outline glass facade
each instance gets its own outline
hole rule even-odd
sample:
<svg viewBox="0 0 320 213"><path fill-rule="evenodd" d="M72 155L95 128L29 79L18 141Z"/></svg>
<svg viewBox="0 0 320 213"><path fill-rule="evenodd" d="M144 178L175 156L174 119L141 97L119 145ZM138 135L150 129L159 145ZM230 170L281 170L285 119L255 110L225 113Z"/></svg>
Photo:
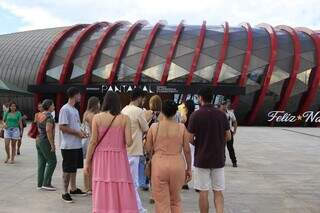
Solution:
<svg viewBox="0 0 320 213"><path fill-rule="evenodd" d="M240 103L236 112L240 120L244 121L249 116L254 105L258 98L265 83L266 74L270 64L270 34L263 28L252 28L252 47L245 84L246 88L245 94L240 96ZM289 33L282 30L276 30L277 47L276 52L276 59L267 90L265 94L262 106L259 110L256 119L257 124L265 124L267 113L275 109L280 99L285 86L291 75L294 53L294 43ZM182 30L174 50L174 54L170 62L167 83L186 83L192 65L200 35L201 26L185 25ZM160 28L153 40L142 71L141 81L145 83L157 83L161 81L164 69L177 32L177 26L166 25ZM225 57L218 78L218 84L237 85L242 72L248 44L248 31L243 27L230 27L228 34L228 41ZM203 43L193 76L193 83L199 83L210 84L213 79L217 63L221 55L225 30L223 26L206 26ZM312 71L315 66L315 48L311 37L299 31L298 35L301 43L300 65L295 84L285 110L292 112L297 111L301 101L307 91ZM137 31L126 45L116 77L116 82L133 82L149 36L152 30L152 26L145 26ZM112 34L105 42L95 62L93 72L93 82L104 83L108 78L122 40L129 28L128 26L124 26ZM73 61L70 83L81 83L89 57L99 36L108 27L104 27L91 33L78 49ZM47 71L47 83L54 83L58 79L65 56L69 47L82 30L79 30L62 42L52 58ZM313 103L312 107L316 109L319 105Z"/></svg>
<svg viewBox="0 0 320 213"><path fill-rule="evenodd" d="M306 97L310 98L306 106L309 109L318 110L320 106L319 88L314 89L310 86L319 81L317 54L314 40L307 32L297 31L297 37L301 47L298 57L295 57L296 46L292 34L285 30L278 28L274 28L276 43L276 47L272 49L270 32L263 27L253 27L250 32L246 27L229 27L227 32L224 26L205 26L205 33L201 34L203 25L183 25L180 32L178 26L162 24L150 40L154 26L142 25L132 32L127 40L128 32L132 25L126 23L116 28L108 34L97 50L97 45L105 32L109 30L110 24L94 28L84 36L74 50L68 72L71 75L66 78L65 84L83 84L88 65L92 64L90 84L107 84L112 69L116 72L114 84L133 83L136 79L141 60L145 56L142 66L140 83L144 85L151 84L159 85L163 77L164 71L169 71L165 84L185 86L191 71L193 71L191 85L211 85L216 75L217 86L229 85L237 87L242 79L245 89L245 93L241 95L230 95L231 100L238 98L239 102L235 111L241 123L245 124L248 117L252 113L258 99L262 102L253 121L255 125L267 125L267 113L276 109L283 96L289 82L296 79L283 110L295 114L305 103ZM90 25L84 25L62 36L51 50L45 65L44 80L43 84L58 85L68 54L84 31L89 29ZM293 72L293 65L299 60L299 65L296 76ZM271 54L275 54L274 65L270 66ZM249 59L248 64L244 63L249 52ZM252 48L248 52L248 46L252 42ZM94 58L92 56L94 51L98 51ZM44 62L38 60L38 67ZM113 65L115 61L119 62L118 66ZM226 57L221 57L224 51ZM150 42L150 49L146 48ZM308 97L312 93L314 97ZM53 41L52 37L48 44ZM226 45L224 42L227 36ZM20 77L19 82L23 82Z"/></svg>

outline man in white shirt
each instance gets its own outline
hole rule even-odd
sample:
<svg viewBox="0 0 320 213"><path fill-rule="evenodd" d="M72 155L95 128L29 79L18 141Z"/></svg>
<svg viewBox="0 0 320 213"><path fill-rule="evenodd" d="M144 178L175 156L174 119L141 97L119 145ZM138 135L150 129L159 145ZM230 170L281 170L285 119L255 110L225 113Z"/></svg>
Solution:
<svg viewBox="0 0 320 213"><path fill-rule="evenodd" d="M82 138L86 138L86 134L81 130L81 125L79 113L75 106L80 100L80 91L76 88L72 87L67 90L68 102L60 109L59 116L59 132L60 146L63 160L62 164L63 172L64 194L63 193L62 198L65 202L69 203L73 202L71 195L78 195L85 196L86 194L76 187L76 177L77 169L83 168ZM69 194L69 184L71 189Z"/></svg>
<svg viewBox="0 0 320 213"><path fill-rule="evenodd" d="M231 104L229 100L224 100L221 102L220 109L226 113L227 118L229 122L231 134L231 141L230 139L227 143L227 147L231 161L232 161L233 167L237 167L237 161L235 153L233 143L234 145L234 135L236 134L237 128L237 121L234 111L231 107Z"/></svg>
<svg viewBox="0 0 320 213"><path fill-rule="evenodd" d="M142 213L146 212L142 205L138 191L139 185L139 161L143 154L143 136L148 130L148 124L145 117L145 114L142 108L141 109L142 105L144 94L143 90L139 88L135 88L132 92L131 96L131 100L130 104L123 108L122 114L129 116L131 123L131 128L133 143L130 147L127 148L128 156L129 163L134 184L135 184L136 195L139 212Z"/></svg>

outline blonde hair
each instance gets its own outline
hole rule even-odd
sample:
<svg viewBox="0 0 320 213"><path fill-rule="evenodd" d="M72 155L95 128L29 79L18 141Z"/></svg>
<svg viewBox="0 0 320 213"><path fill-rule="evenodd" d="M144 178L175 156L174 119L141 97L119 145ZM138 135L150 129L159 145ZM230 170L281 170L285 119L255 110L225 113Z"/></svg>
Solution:
<svg viewBox="0 0 320 213"><path fill-rule="evenodd" d="M161 111L162 109L162 101L160 96L159 95L155 95L151 97L149 101L149 106L150 110L155 111Z"/></svg>

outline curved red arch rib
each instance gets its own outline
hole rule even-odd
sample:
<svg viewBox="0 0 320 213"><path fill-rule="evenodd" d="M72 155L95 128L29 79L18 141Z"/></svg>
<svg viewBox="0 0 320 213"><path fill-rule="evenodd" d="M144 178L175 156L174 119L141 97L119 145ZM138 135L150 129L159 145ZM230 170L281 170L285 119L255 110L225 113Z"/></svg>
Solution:
<svg viewBox="0 0 320 213"><path fill-rule="evenodd" d="M65 81L70 78L72 70L71 71L71 66L72 60L77 50L84 39L93 31L102 26L104 26L108 23L102 22L100 23L96 23L89 25L78 35L76 39L73 43L69 48L67 54L65 58L64 63L60 77L59 82L61 85L65 84ZM56 96L56 107L59 111L62 106L64 95L64 93L59 92Z"/></svg>
<svg viewBox="0 0 320 213"><path fill-rule="evenodd" d="M261 24L257 26L260 27L265 28L265 29L269 34L270 38L271 48L269 62L268 68L265 74L261 89L257 99L254 103L251 111L248 116L248 121L247 121L249 125L253 123L255 120L258 112L260 108L264 101L265 96L268 89L272 74L276 60L277 52L277 45L278 47L277 41L277 37L276 33L274 29L271 25L265 24Z"/></svg>
<svg viewBox="0 0 320 213"><path fill-rule="evenodd" d="M68 50L67 54L65 58L64 63L60 77L59 83L62 84L64 84L67 79L69 79L72 71L71 68L72 61L77 49L78 49L83 40L90 34L88 33L90 33L99 28L107 25L107 23L105 22L98 22L100 23L95 23L88 26L78 35L76 39Z"/></svg>
<svg viewBox="0 0 320 213"><path fill-rule="evenodd" d="M104 43L115 30L128 23L128 22L123 21L119 21L114 23L113 23L106 28L101 34L96 43L94 48L89 57L88 64L87 64L83 80L83 84L86 86L90 83L94 66L96 61L98 57L99 52L103 46ZM84 112L85 107L85 103L87 96L86 92L83 92L80 102L80 112Z"/></svg>
<svg viewBox="0 0 320 213"><path fill-rule="evenodd" d="M204 41L206 32L206 21L203 21L202 28L201 26L200 33L197 43L192 61L191 67L189 73L186 84L189 87L192 82L193 77L195 70L196 70L200 55L201 51L201 50L203 46Z"/></svg>
<svg viewBox="0 0 320 213"><path fill-rule="evenodd" d="M142 74L143 68L145 64L145 62L149 53L152 43L153 42L156 35L158 31L163 25L159 21L153 28L149 36L147 41L146 42L143 53L142 54L137 68L135 77L134 81L134 85L136 86L139 84Z"/></svg>
<svg viewBox="0 0 320 213"><path fill-rule="evenodd" d="M298 36L296 30L288 26L282 25L276 27L276 29L282 30L288 33L291 37L293 44L294 49L293 64L290 76L290 78L286 80L282 88L281 94L280 96L280 100L275 110L280 111L284 110L288 102L293 89L296 82L298 72L300 64L301 44Z"/></svg>
<svg viewBox="0 0 320 213"><path fill-rule="evenodd" d="M118 28L126 24L128 22L120 21L112 24L103 32L97 41L95 46L89 57L88 63L86 68L83 80L83 84L86 85L87 85L90 83L92 75L92 72L96 61L100 50L101 49L103 44L112 32Z"/></svg>
<svg viewBox="0 0 320 213"><path fill-rule="evenodd" d="M224 30L223 43L220 51L220 55L217 63L215 69L213 78L212 83L213 86L217 86L219 78L221 71L222 66L224 62L226 56L229 40L229 26L228 22L225 22L224 26Z"/></svg>
<svg viewBox="0 0 320 213"><path fill-rule="evenodd" d="M140 29L147 24L146 21L137 21L136 23L132 25L126 33L124 37L121 42L116 54L116 56L114 60L108 81L108 84L111 85L115 79L122 56L125 49L131 36Z"/></svg>
<svg viewBox="0 0 320 213"><path fill-rule="evenodd" d="M162 77L160 83L162 85L164 85L166 82L168 78L170 68L173 56L174 56L175 51L178 44L179 38L184 27L183 21L181 21L181 22L178 26L176 30L175 34L172 40L171 46L168 54L166 60L163 71Z"/></svg>
<svg viewBox="0 0 320 213"><path fill-rule="evenodd" d="M123 21L119 21L109 25L101 34L96 43L89 57L88 63L84 75L83 80L82 82L84 86L86 86L90 83L94 66L97 59L100 51L104 43L114 31L127 23L128 22ZM87 96L86 92L82 92L84 93L81 95L80 106L80 111L84 113L85 105L87 104L85 104Z"/></svg>
<svg viewBox="0 0 320 213"><path fill-rule="evenodd" d="M41 62L38 70L36 82L38 85L43 83L44 81L45 76L46 72L46 68L54 52L60 43L68 36L75 31L76 31L87 26L88 25L80 24L79 25L75 25L66 29L58 34L52 42L46 51L44 57Z"/></svg>
<svg viewBox="0 0 320 213"><path fill-rule="evenodd" d="M244 23L240 25L245 28L247 32L247 47L244 60L243 63L240 76L238 80L238 84L240 87L244 87L246 84L248 74L248 70L251 56L252 52L253 40L253 36L252 29L249 23ZM240 97L241 96L237 95L233 97L232 102L232 106L235 110L238 107L240 99Z"/></svg>
<svg viewBox="0 0 320 213"><path fill-rule="evenodd" d="M75 25L68 28L59 33L54 39L47 49L45 54L40 64L39 69L37 73L36 82L37 85L41 85L44 81L47 69L47 67L56 49L66 37L68 37L71 33L87 26L88 25L80 24L79 25ZM40 102L41 96L38 92L35 97L35 105L37 109L37 104Z"/></svg>
<svg viewBox="0 0 320 213"><path fill-rule="evenodd" d="M299 106L297 113L297 115L300 115L310 108L310 106L314 100L316 96L317 90L319 86L320 78L320 38L317 34L317 33L310 29L306 28L296 28L296 31L305 33L311 37L315 45L316 55L316 66L312 69L311 78L308 78L312 81L311 84L309 82L309 86L308 90L300 101Z"/></svg>

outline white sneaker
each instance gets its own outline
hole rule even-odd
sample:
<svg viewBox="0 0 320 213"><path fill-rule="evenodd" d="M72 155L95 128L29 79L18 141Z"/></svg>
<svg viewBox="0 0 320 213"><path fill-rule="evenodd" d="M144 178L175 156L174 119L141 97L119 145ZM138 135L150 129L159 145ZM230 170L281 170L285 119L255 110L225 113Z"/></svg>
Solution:
<svg viewBox="0 0 320 213"><path fill-rule="evenodd" d="M47 191L56 191L57 189L55 187L51 186L42 186L42 190L43 189Z"/></svg>

